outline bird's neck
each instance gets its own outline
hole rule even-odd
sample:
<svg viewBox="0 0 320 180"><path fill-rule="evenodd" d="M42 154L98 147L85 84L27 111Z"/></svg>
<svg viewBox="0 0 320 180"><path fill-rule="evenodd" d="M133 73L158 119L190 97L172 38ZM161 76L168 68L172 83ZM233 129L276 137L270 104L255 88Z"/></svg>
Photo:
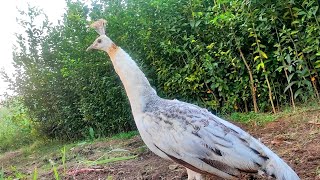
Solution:
<svg viewBox="0 0 320 180"><path fill-rule="evenodd" d="M131 105L132 110L133 114L143 112L146 104L152 98L158 97L155 90L151 86L149 82L142 71L141 71L137 65L132 59L124 50L117 46L112 42L111 45L105 49L109 56L111 60L116 72L119 76L124 86Z"/></svg>

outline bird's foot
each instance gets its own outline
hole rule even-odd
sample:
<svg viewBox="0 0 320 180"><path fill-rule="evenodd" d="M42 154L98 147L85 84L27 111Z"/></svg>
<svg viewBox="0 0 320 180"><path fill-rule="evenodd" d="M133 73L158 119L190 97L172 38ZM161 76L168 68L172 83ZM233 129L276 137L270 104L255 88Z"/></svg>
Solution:
<svg viewBox="0 0 320 180"><path fill-rule="evenodd" d="M187 168L185 169L187 169L188 179L189 180L205 180L205 175L203 175L199 173L193 171Z"/></svg>

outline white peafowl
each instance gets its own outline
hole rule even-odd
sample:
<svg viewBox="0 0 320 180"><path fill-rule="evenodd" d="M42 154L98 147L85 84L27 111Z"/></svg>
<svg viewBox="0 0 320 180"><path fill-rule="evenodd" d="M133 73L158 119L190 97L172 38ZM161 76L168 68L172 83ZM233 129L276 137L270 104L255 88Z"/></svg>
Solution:
<svg viewBox="0 0 320 180"><path fill-rule="evenodd" d="M300 179L296 173L279 157L262 143L238 127L214 115L207 110L194 105L176 100L169 100L159 97L156 92L150 85L144 74L128 54L122 49L114 44L112 40L105 35L105 20L101 19L91 25L100 35L87 50L95 49L107 52L111 60L116 72L119 76L123 84L130 102L135 122L142 139L149 149L159 156L166 159L171 160L186 167L189 180L204 180L206 175L215 175L227 179L238 179L241 173L256 173L261 175L265 174L270 177L280 180L296 180Z"/></svg>

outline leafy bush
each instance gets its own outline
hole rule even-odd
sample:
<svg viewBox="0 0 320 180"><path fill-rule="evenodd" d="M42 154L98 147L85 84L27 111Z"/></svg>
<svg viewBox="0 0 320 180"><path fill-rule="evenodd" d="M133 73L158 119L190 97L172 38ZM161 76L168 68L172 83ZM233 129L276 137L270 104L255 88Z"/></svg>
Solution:
<svg viewBox="0 0 320 180"><path fill-rule="evenodd" d="M319 64L320 60L319 39L319 3L311 0L297 1L288 0L275 2L250 0L244 1L236 0L228 1L224 0L210 1L163 1L155 0L147 3L143 1L129 1L124 5L105 4L107 8L103 13L109 21L109 31L112 35L117 34L117 42L128 48L133 55L142 61L148 67L152 67L149 73L162 94L171 98L178 98L204 106L210 109L225 112L239 111L243 112L252 111L271 111L276 112L281 106L290 103L294 108L296 101L306 101L311 98L319 100Z"/></svg>
<svg viewBox="0 0 320 180"><path fill-rule="evenodd" d="M213 1L157 0L134 0L114 1L94 0L90 7L80 1L67 1L67 10L61 23L55 26L49 23L43 13L35 8L30 7L28 12L21 12L22 18L18 21L27 35L17 35L18 45L14 52L14 59L17 70L15 79L12 83L17 93L22 97L32 116L40 123L42 132L49 136L70 139L87 137L89 129L98 137L134 129L134 125L126 96L119 80L104 53L86 53L85 49L96 37L95 31L88 29L88 19L96 20L103 17L108 20L107 34L141 64L143 70L162 97L175 98L197 104L220 113L232 112L267 111L277 112L281 106L289 104L294 107L296 102L302 102L312 99L319 100L320 36L319 2L310 0L259 1L253 0L217 0ZM34 25L40 19L44 20L41 26Z"/></svg>
<svg viewBox="0 0 320 180"><path fill-rule="evenodd" d="M85 138L88 134L90 128L93 130L96 137L103 136L119 132L132 130L134 126L131 116L130 110L126 96L120 85L119 79L115 74L111 64L103 53L90 53L85 52L86 47L90 44L93 37L96 36L93 32L88 32L86 19L89 9L79 2L74 3L68 2L68 9L62 24L54 26L49 23L42 11L30 6L27 12L20 11L21 17L19 23L25 31L25 34L18 34L17 38L19 45L14 53L14 60L16 68L16 78L13 83L16 92L22 96L24 104L28 107L30 114L39 125L39 131L50 137L57 137L63 139ZM43 24L39 26L34 21L44 19Z"/></svg>
<svg viewBox="0 0 320 180"><path fill-rule="evenodd" d="M0 153L5 152L9 150L14 150L26 145L32 143L37 135L36 131L31 127L35 127L34 126L30 118L26 112L26 108L22 105L20 101L16 99L11 99L4 103L0 108Z"/></svg>

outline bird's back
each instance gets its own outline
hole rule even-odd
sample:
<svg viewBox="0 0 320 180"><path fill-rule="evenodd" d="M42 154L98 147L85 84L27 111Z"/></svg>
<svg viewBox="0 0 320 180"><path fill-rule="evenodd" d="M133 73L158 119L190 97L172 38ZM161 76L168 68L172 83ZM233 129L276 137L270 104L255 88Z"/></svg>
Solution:
<svg viewBox="0 0 320 180"><path fill-rule="evenodd" d="M291 168L282 160L268 148L240 128L214 115L208 111L195 105L174 100L166 100L158 98L147 103L143 112L135 117L138 129L143 139L149 148L158 155L164 158L170 159L194 171L205 174L214 174L227 179L236 179L240 174L240 172L257 173L265 173L278 179L295 180L299 178Z"/></svg>

